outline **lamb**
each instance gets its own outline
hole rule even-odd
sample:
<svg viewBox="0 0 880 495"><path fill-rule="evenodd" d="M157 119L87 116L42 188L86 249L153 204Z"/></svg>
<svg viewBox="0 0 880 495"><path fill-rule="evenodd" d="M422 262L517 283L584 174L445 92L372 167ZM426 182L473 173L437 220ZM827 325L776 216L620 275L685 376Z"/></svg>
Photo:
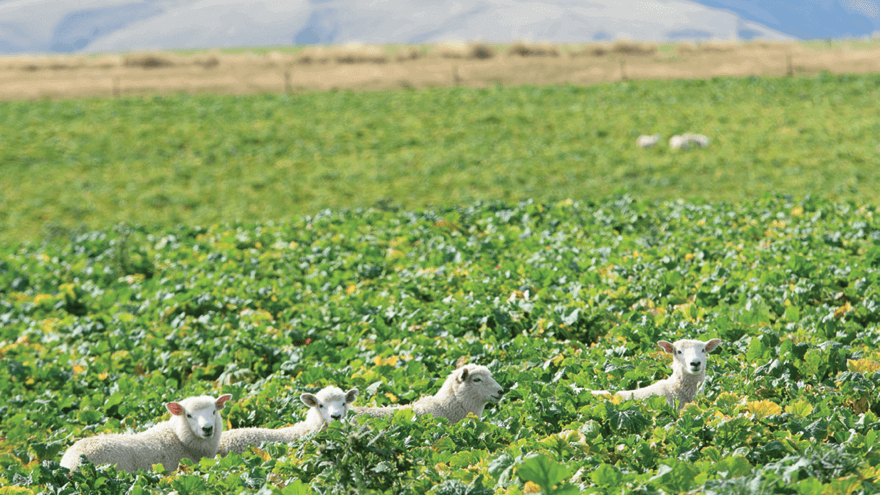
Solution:
<svg viewBox="0 0 880 495"><path fill-rule="evenodd" d="M471 414L480 417L487 403L491 402L496 403L500 401L504 393L503 389L493 378L488 367L470 364L462 367L452 372L447 378L438 392L433 396L424 397L408 406L374 407L355 407L351 409L359 416L369 416L378 417L389 416L399 409L410 408L418 415L429 413L436 417L444 417L451 423L456 423Z"/></svg>
<svg viewBox="0 0 880 495"><path fill-rule="evenodd" d="M713 350L721 343L721 339L713 339L706 342L695 340L683 339L672 344L666 341L661 341L657 343L663 350L673 356L673 374L668 378L657 382L649 386L634 390L617 392L616 394L626 399L641 399L657 395L666 396L668 405L674 405L675 400L679 401L678 410L682 409L686 404L693 401L705 379L705 375L708 362L708 353ZM609 391L591 391L595 395L609 394Z"/></svg>
<svg viewBox="0 0 880 495"><path fill-rule="evenodd" d="M306 419L292 426L278 429L254 428L246 428L232 429L224 432L221 438L218 452L221 457L226 457L229 452L243 453L252 445L258 445L262 442L276 442L287 443L310 433L321 430L328 423L345 420L350 406L354 401L359 393L358 389L354 388L345 392L338 388L330 386L320 390L317 394L303 393L300 398L304 404L310 407Z"/></svg>
<svg viewBox="0 0 880 495"><path fill-rule="evenodd" d="M686 133L682 135L675 135L670 138L669 144L672 149L690 149L692 145L704 148L709 145L709 138L703 135L699 134Z"/></svg>
<svg viewBox="0 0 880 495"><path fill-rule="evenodd" d="M216 399L209 396L189 397L179 402L168 402L165 407L173 414L169 420L157 424L145 431L134 434L104 434L78 440L64 453L60 465L72 471L82 464L84 458L95 464L116 464L118 469L132 473L139 470L150 470L154 464L162 464L168 473L177 470L180 460L186 458L196 462L203 457L214 457L217 452L223 426L220 411L232 396L227 394Z"/></svg>
<svg viewBox="0 0 880 495"><path fill-rule="evenodd" d="M655 134L653 135L642 135L637 138L637 145L641 148L646 148L653 147L657 143L658 143L661 138L661 134Z"/></svg>

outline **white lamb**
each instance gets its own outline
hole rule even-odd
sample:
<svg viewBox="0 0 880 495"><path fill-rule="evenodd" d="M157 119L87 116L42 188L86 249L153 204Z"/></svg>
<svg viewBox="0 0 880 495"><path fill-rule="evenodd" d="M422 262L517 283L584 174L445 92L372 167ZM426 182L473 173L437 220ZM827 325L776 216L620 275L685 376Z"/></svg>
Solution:
<svg viewBox="0 0 880 495"><path fill-rule="evenodd" d="M669 144L672 149L689 149L693 146L704 148L709 145L709 139L707 136L699 134L686 133L682 135L675 135L670 138Z"/></svg>
<svg viewBox="0 0 880 495"><path fill-rule="evenodd" d="M410 405L404 406L376 407L355 407L351 409L359 415L382 417L391 415L396 411L403 408L412 408L417 415L429 413L436 417L445 417L451 423L456 423L471 414L480 417L487 403L491 402L496 403L500 401L504 392L503 388L494 380L489 369L484 366L470 364L456 370L449 375L440 389L435 395L422 398Z"/></svg>
<svg viewBox="0 0 880 495"><path fill-rule="evenodd" d="M641 148L646 148L653 147L657 143L658 143L661 138L661 134L655 134L653 135L642 135L637 138L637 145Z"/></svg>
<svg viewBox="0 0 880 495"><path fill-rule="evenodd" d="M225 457L229 452L244 453L251 445L258 446L263 442L289 443L296 439L313 432L321 430L328 423L345 420L350 406L356 398L359 392L356 387L346 392L336 387L330 386L321 390L316 394L305 393L300 396L303 403L310 407L306 419L289 427L276 429L258 428L246 428L232 429L224 432L221 438L218 452L221 457Z"/></svg>
<svg viewBox="0 0 880 495"><path fill-rule="evenodd" d="M84 457L94 464L116 464L118 469L132 473L138 470L150 470L154 464L162 464L168 473L176 471L180 460L186 458L196 462L203 457L214 457L218 450L223 424L220 412L232 395L226 394L216 399L209 396L189 397L179 402L168 402L165 407L173 414L169 420L157 424L145 431L134 434L104 434L82 439L74 443L62 457L60 465L74 471L80 466Z"/></svg>
<svg viewBox="0 0 880 495"><path fill-rule="evenodd" d="M657 343L663 350L673 356L673 372L670 377L643 388L627 391L620 391L615 394L626 399L641 399L657 395L666 396L668 405L674 405L674 401L679 400L678 409L681 410L685 404L693 401L705 378L706 369L708 365L708 353L715 349L722 341L718 339L713 339L706 342L684 339L672 344L663 340ZM591 391L595 395L609 394L609 391Z"/></svg>

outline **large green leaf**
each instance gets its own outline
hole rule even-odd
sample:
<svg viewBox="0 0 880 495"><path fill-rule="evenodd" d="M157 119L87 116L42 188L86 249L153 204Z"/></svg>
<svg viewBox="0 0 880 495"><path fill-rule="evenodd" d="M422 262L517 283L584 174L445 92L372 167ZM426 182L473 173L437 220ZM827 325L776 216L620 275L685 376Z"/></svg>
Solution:
<svg viewBox="0 0 880 495"><path fill-rule="evenodd" d="M550 495L556 493L555 487L571 475L570 470L545 455L541 454L524 460L516 469L521 479L535 483L540 487L545 495Z"/></svg>

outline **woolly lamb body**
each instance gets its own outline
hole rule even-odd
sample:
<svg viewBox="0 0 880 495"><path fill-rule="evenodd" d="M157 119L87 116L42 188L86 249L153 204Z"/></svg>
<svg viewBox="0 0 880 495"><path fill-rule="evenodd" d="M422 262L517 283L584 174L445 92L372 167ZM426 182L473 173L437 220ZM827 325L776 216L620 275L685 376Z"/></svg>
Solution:
<svg viewBox="0 0 880 495"><path fill-rule="evenodd" d="M666 397L668 405L674 405L675 399L679 402L678 406L679 410L694 399L705 379L705 375L708 364L708 353L715 349L721 341L717 339L713 339L706 342L695 340L680 340L672 344L663 340L657 343L666 352L673 355L673 372L670 377L643 388L627 391L620 391L615 394L626 399L642 399L657 395ZM609 391L591 391L595 395L609 394Z"/></svg>
<svg viewBox="0 0 880 495"><path fill-rule="evenodd" d="M180 461L185 458L196 462L203 457L212 457L216 455L221 436L223 423L219 412L232 395L224 395L217 399L207 396L190 397L178 403L172 402L165 405L173 416L167 421L160 423L145 431L135 434L107 434L81 439L68 449L61 461L60 465L74 471L81 465L83 455L93 464L116 464L118 469L130 472L141 470L151 470L153 464L162 464L168 473L175 471Z"/></svg>
<svg viewBox="0 0 880 495"><path fill-rule="evenodd" d="M448 376L440 390L435 395L422 398L408 406L374 407L356 407L352 409L359 415L380 417L391 415L398 410L410 406L417 415L429 413L436 417L445 417L451 423L455 423L465 418L471 413L480 418L487 402L499 402L504 392L501 386L492 378L491 373L485 366L467 365L453 372Z"/></svg>
<svg viewBox="0 0 880 495"><path fill-rule="evenodd" d="M652 147L658 143L661 138L661 134L656 134L652 135L642 135L637 138L637 145L641 148L647 148Z"/></svg>
<svg viewBox="0 0 880 495"><path fill-rule="evenodd" d="M278 429L254 428L246 428L232 429L224 432L220 440L218 454L224 458L230 452L243 453L252 445L259 445L263 442L282 443L288 443L308 434L319 430L325 427L327 423L345 420L350 406L359 393L357 389L352 389L346 392L336 387L326 387L314 395L306 393L301 396L301 400L310 407L306 419L292 426Z"/></svg>
<svg viewBox="0 0 880 495"><path fill-rule="evenodd" d="M382 407L368 406L353 407L352 409L357 416L361 416L384 417L392 415L398 410L413 407L410 405L405 406L386 406Z"/></svg>
<svg viewBox="0 0 880 495"><path fill-rule="evenodd" d="M672 149L689 149L696 146L697 147L706 148L709 144L709 139L707 136L699 134L686 133L682 135L675 135L670 138L669 144Z"/></svg>

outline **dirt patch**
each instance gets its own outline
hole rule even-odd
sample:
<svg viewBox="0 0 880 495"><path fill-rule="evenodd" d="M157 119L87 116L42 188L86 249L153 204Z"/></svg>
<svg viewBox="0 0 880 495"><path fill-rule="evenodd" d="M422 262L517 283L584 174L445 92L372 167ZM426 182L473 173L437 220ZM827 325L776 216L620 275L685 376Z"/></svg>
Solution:
<svg viewBox="0 0 880 495"><path fill-rule="evenodd" d="M511 85L591 84L630 79L707 78L722 76L760 76L809 75L824 71L839 73L867 73L880 71L880 43L820 47L798 43L712 43L663 46L620 42L612 44L556 45L518 43L507 47L462 43L427 47L397 46L383 47L355 45L231 53L208 52L191 54L159 53L89 56L0 57L0 100L47 99L186 93L250 94L254 93L341 90L370 90L411 89L457 85L484 87L496 84Z"/></svg>

